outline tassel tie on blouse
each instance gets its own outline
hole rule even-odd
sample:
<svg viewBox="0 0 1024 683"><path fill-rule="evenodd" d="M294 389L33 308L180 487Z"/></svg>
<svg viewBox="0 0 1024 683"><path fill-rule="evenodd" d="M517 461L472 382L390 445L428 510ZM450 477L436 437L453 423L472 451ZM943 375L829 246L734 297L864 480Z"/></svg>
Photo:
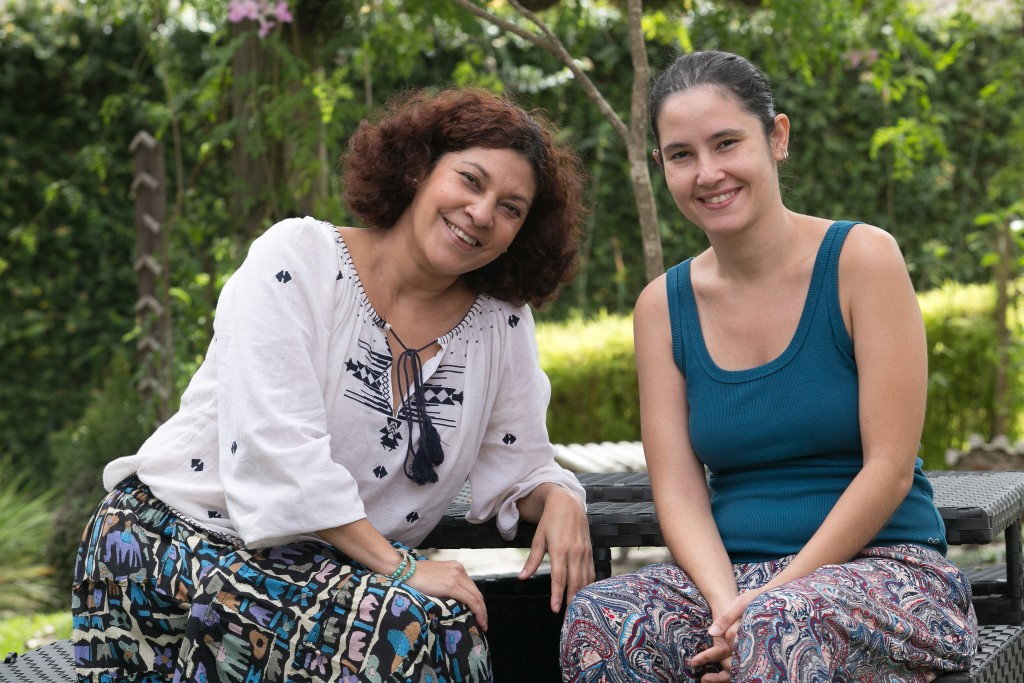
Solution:
<svg viewBox="0 0 1024 683"><path fill-rule="evenodd" d="M409 442L404 469L407 476L421 486L439 481L435 468L444 462L444 454L440 438L426 410L426 402L422 381L422 365L418 354L436 342L432 341L420 348L412 350L405 345L389 325L390 332L403 350L396 359L398 371L398 389L402 399L402 409L406 415L406 423L408 428ZM413 425L415 421L420 424L420 434L417 442L413 443ZM411 384L413 391L408 392Z"/></svg>

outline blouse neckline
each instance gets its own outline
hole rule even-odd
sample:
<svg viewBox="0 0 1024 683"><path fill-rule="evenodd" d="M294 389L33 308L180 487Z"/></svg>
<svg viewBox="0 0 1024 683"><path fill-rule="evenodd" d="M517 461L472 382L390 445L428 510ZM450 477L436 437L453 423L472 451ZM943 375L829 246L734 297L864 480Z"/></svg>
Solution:
<svg viewBox="0 0 1024 683"><path fill-rule="evenodd" d="M340 259L344 267L350 271L359 292L359 306L368 313L371 323L375 326L383 330L391 326L387 322L375 309L369 299L344 238L336 226L331 225L337 241ZM478 292L473 302L461 319L450 331L438 337L435 341L443 347L464 332L474 318L481 311L482 299L487 296Z"/></svg>

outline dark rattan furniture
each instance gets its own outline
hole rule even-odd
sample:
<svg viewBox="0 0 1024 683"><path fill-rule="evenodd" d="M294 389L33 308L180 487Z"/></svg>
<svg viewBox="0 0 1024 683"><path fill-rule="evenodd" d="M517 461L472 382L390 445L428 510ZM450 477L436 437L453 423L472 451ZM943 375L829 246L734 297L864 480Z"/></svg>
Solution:
<svg viewBox="0 0 1024 683"><path fill-rule="evenodd" d="M1024 682L1024 637L1022 599L1024 592L1024 573L1022 566L1020 517L1024 511L1024 472L927 472L950 544L987 544L1005 532L1006 564L967 572L971 578L981 627L978 653L970 671L947 674L935 680L940 683ZM577 475L587 492L590 529L598 579L611 574L611 549L617 547L656 546L664 545L653 504L649 478L646 472L582 473ZM471 525L464 520L469 498L463 497L452 505L441 523L424 542L423 547L453 548L466 547L529 547L534 528L522 523L515 540L506 543L491 525Z"/></svg>
<svg viewBox="0 0 1024 683"><path fill-rule="evenodd" d="M948 543L955 545L989 543L1004 535L1006 564L964 568L972 584L980 624L1024 624L1024 564L1022 560L1021 517L1024 512L1024 472L977 471L973 472L934 471L926 473L934 491L935 501L945 524ZM598 473L577 475L588 492L588 500L633 502L652 501L652 494L647 472L629 473Z"/></svg>
<svg viewBox="0 0 1024 683"><path fill-rule="evenodd" d="M970 671L945 674L936 679L936 683L1019 683L1024 677L1024 626L984 626L980 628L979 648ZM0 663L0 683L70 683L74 680L71 641L62 640L29 652L8 662ZM539 651L535 642L532 649L517 650L518 664L536 665L546 670L551 670L550 660L554 648L549 652ZM526 679L504 676L498 681L531 680L540 683L559 680L554 672L551 677L533 675ZM499 652L495 651L496 671L504 671L497 667ZM491 628L499 627L495 622Z"/></svg>
<svg viewBox="0 0 1024 683"><path fill-rule="evenodd" d="M980 647L969 672L949 673L935 680L941 683L1018 683L1024 680L1024 636L1022 598L1024 594L1020 520L1024 507L1024 472L929 472L950 544L990 543L1005 531L1006 564L969 572L981 623ZM611 548L663 545L646 472L579 474L588 495L588 515L598 577L611 575ZM517 615L517 621L534 624L534 629L525 633L510 620L506 629L522 642L530 641L530 649L515 649L521 666L540 665L544 654L536 648L551 640L559 617L547 610L546 576L522 584L514 577L487 577L479 581L491 610L492 627L501 628L501 616ZM535 527L522 523L515 539L507 543L492 524L469 525L464 518L468 507L468 492L450 506L441 522L421 546L425 548L470 548L529 547ZM0 682L67 682L73 680L71 643L60 641L17 657L13 662L0 664ZM548 681L549 662L535 668L531 680ZM546 613L552 617L543 635L536 629ZM519 680L495 666L501 680ZM500 641L492 644L497 659ZM549 680L558 680L555 671Z"/></svg>

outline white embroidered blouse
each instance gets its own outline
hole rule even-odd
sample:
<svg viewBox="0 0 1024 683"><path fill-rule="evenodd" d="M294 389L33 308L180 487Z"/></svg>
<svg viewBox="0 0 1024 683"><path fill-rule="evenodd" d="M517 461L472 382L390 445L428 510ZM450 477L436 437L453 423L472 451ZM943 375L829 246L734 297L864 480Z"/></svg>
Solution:
<svg viewBox="0 0 1024 683"><path fill-rule="evenodd" d="M410 431L404 412L392 410L391 355L385 336L385 323L369 304L342 237L330 224L307 218L282 221L255 240L243 264L223 287L214 322L214 337L206 357L182 397L179 411L147 440L137 453L110 462L103 473L107 490L133 473L172 509L206 529L239 538L250 547L276 545L311 536L313 532L367 518L383 536L415 546L425 538L468 479L473 491L468 520L479 523L496 516L499 530L507 538L514 536L519 517L515 502L543 483L554 482L574 492L583 504L585 496L574 475L556 464L545 423L551 385L539 365L531 311L481 294L457 327L437 340L442 350L422 365L425 408L439 434L445 452L436 483L418 485L404 473Z"/></svg>

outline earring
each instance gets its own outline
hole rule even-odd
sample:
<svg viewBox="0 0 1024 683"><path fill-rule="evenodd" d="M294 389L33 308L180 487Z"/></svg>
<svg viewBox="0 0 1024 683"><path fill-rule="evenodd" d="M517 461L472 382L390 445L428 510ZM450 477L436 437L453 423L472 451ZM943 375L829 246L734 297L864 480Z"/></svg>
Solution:
<svg viewBox="0 0 1024 683"><path fill-rule="evenodd" d="M783 157L782 162L788 161L789 156L789 152L787 148L783 150Z"/></svg>

